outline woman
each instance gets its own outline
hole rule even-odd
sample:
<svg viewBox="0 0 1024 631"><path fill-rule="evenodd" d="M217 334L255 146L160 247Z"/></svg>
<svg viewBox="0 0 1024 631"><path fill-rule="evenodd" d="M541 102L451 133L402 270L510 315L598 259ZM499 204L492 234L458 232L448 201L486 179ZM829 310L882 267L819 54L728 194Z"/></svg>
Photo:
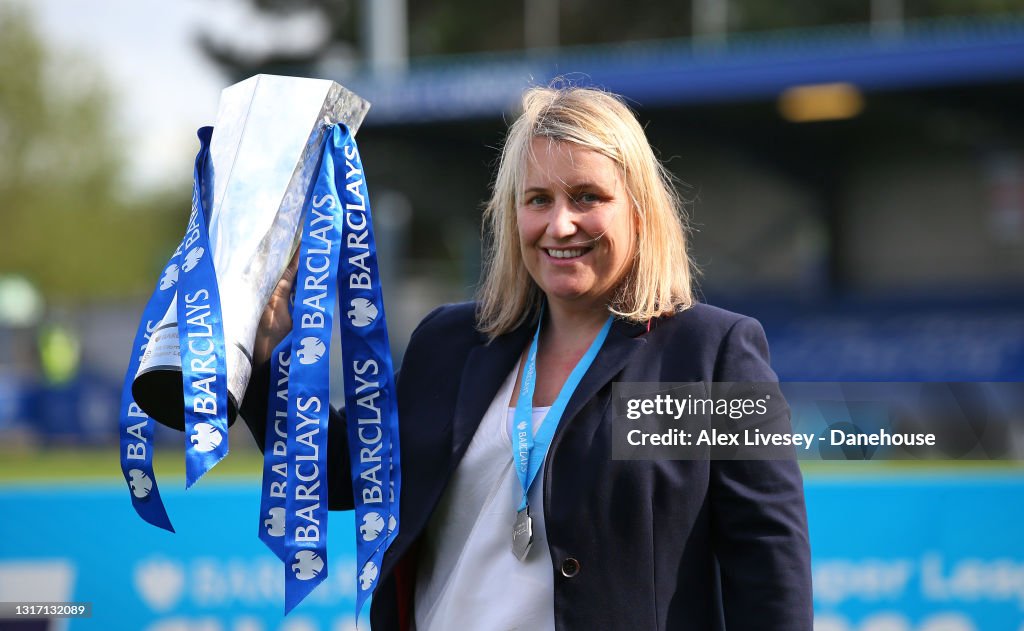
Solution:
<svg viewBox="0 0 1024 631"><path fill-rule="evenodd" d="M477 303L443 306L424 318L408 344L398 388L403 473L401 531L385 557L371 612L373 629L758 629L811 630L809 553L801 477L795 461L620 461L611 459L611 382L775 382L762 329L756 321L694 302L679 201L633 114L614 96L588 88L533 88L524 94L523 112L509 132L484 221L492 239ZM331 422L331 509L352 507L342 416ZM284 305L292 279L285 277L268 308L257 346L258 362L291 326ZM248 397L243 412L258 442L262 442L262 391ZM532 420L537 443L530 450L525 429Z"/></svg>

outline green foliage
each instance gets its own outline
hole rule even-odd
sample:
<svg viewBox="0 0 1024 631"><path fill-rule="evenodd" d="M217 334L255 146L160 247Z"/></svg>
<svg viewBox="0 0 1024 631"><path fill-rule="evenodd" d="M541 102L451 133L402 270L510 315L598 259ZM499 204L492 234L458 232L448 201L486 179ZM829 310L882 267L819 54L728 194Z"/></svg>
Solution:
<svg viewBox="0 0 1024 631"><path fill-rule="evenodd" d="M354 44L360 44L357 22L368 0L246 0L255 13L271 21L302 12L313 12L327 28L327 37L299 52L278 50L243 41L247 34L218 28L200 34L198 41L206 54L232 76L240 79L259 72L305 73L337 45L351 51ZM476 0L406 0L410 55L416 56L520 50L524 44L524 0L505 2L480 2ZM655 39L687 37L693 35L692 14L694 0L679 3L656 0L634 0L626 5L618 0L550 0L559 6L559 41L562 46L602 44ZM728 2L728 20L730 33L816 27L869 22L872 0L792 0L771 2L764 0L723 0ZM960 16L967 17L1024 11L1024 0L900 0L905 19Z"/></svg>
<svg viewBox="0 0 1024 631"><path fill-rule="evenodd" d="M116 448L84 448L16 449L7 448L0 451L0 488L16 485L77 481L95 482L99 480L124 481L118 466L119 458ZM233 442L230 456L221 461L203 481L225 481L248 477L258 480L262 466L262 456L256 449L244 447L235 448L242 441L240 437ZM164 447L157 445L154 460L155 474L162 483L174 483L184 478L184 458L169 445Z"/></svg>
<svg viewBox="0 0 1024 631"><path fill-rule="evenodd" d="M1024 10L1024 0L905 0L905 13L908 18L940 16L967 16L985 14L1005 14L1018 13Z"/></svg>
<svg viewBox="0 0 1024 631"><path fill-rule="evenodd" d="M121 178L126 157L123 140L116 135L111 115L112 99L101 73L85 58L49 51L24 7L0 4L0 223L0 273L20 273L36 284L48 298L60 301L143 292L152 285L162 262L169 254L187 214L189 190L178 200L162 194L128 202L121 193Z"/></svg>
<svg viewBox="0 0 1024 631"><path fill-rule="evenodd" d="M500 51L521 49L524 44L524 27L523 4L522 0L517 2L408 2L409 28L409 46L411 55L453 54L472 53L484 51Z"/></svg>
<svg viewBox="0 0 1024 631"><path fill-rule="evenodd" d="M343 46L354 39L355 23L352 8L353 0L247 0L261 20L272 29L278 20L300 14L315 15L317 22L325 28L325 36L314 41L306 41L297 47L291 41L286 49L269 44L245 29L205 27L196 34L196 42L203 53L234 81L240 81L256 74L280 74L297 76L307 74L315 63L331 53L338 44Z"/></svg>
<svg viewBox="0 0 1024 631"><path fill-rule="evenodd" d="M831 0L825 3L818 0L790 0L786 2L765 2L761 0L733 0L730 4L729 22L731 30L750 31L802 28L830 25L858 23L866 23L870 20L871 0Z"/></svg>

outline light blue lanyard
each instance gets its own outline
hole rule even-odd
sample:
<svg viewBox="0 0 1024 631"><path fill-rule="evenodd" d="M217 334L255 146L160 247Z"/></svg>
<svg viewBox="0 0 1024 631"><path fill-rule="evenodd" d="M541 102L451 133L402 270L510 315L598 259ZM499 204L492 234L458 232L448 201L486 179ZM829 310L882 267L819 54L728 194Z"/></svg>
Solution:
<svg viewBox="0 0 1024 631"><path fill-rule="evenodd" d="M569 400L598 353L610 330L613 319L610 315L604 325L566 380L557 397L545 416L535 436L533 432L533 400L536 378L536 359L541 323L539 323L531 344L528 354L514 416L513 464L523 490L519 511L526 509L528 491L542 466L552 439ZM542 310L541 321L544 315Z"/></svg>

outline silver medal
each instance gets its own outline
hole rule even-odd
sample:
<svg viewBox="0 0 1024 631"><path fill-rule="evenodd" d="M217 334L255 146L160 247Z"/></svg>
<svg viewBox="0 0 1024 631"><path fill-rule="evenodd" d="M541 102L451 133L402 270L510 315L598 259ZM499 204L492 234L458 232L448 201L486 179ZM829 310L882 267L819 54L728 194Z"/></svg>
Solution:
<svg viewBox="0 0 1024 631"><path fill-rule="evenodd" d="M516 517L513 529L512 548L513 554L521 561L525 561L527 555L531 547L533 538L532 519L528 507L518 511Z"/></svg>

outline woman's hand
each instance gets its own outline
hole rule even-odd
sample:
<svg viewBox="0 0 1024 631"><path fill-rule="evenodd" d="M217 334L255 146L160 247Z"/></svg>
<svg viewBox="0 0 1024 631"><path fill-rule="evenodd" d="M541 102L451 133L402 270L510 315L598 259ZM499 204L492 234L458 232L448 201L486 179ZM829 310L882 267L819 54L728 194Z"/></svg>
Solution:
<svg viewBox="0 0 1024 631"><path fill-rule="evenodd" d="M295 254L276 286L263 312L257 331L253 349L253 367L259 366L269 360L274 349L291 329L292 321L289 311L289 301L292 288L297 271L299 256L298 248Z"/></svg>

